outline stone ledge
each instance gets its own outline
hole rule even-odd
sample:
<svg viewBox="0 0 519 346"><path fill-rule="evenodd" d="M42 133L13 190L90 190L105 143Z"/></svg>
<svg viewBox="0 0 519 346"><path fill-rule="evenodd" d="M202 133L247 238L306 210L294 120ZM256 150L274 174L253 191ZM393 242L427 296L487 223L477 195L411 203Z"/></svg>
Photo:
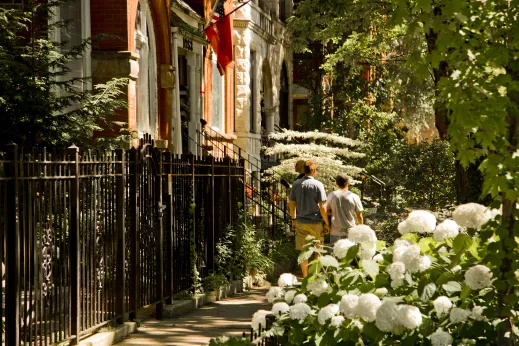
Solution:
<svg viewBox="0 0 519 346"><path fill-rule="evenodd" d="M119 342L125 339L129 335L137 331L137 322L125 322L125 324L117 327L114 331L101 332L93 335L79 342L79 346L109 346Z"/></svg>
<svg viewBox="0 0 519 346"><path fill-rule="evenodd" d="M222 288L214 294L209 293L197 294L190 300L177 300L170 304L164 306L163 310L164 318L170 318L182 316L196 309L222 299L233 296L237 293L243 292L243 280L235 280L228 285Z"/></svg>

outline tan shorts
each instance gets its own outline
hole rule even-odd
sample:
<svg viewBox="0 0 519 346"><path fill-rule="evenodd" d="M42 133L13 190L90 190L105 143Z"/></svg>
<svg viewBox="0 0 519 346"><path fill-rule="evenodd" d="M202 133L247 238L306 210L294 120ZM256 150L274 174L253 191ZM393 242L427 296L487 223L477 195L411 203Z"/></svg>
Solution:
<svg viewBox="0 0 519 346"><path fill-rule="evenodd" d="M323 242L323 234L324 228L322 223L311 224L307 224L296 222L296 249L301 251L308 242L306 239L307 236L310 235L319 240L321 240L321 245Z"/></svg>

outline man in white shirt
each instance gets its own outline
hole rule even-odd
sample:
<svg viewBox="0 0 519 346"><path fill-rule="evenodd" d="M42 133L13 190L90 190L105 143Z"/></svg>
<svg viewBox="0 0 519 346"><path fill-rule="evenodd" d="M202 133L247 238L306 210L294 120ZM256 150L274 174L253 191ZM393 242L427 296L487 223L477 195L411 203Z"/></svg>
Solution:
<svg viewBox="0 0 519 346"><path fill-rule="evenodd" d="M357 224L363 224L363 217L362 215L363 207L359 196L353 192L349 191L349 187L351 180L346 174L338 174L335 179L338 189L328 195L326 206L328 213L332 216L330 241L332 245L340 239L348 237L348 230L355 226Z"/></svg>

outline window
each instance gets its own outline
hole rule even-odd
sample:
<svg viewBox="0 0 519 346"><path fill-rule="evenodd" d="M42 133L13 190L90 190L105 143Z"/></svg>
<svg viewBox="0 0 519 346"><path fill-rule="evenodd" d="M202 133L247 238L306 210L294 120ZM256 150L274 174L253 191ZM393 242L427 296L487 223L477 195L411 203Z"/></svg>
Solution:
<svg viewBox="0 0 519 346"><path fill-rule="evenodd" d="M250 113L250 124L249 128L251 133L256 133L256 88L255 90L256 78L255 74L256 66L255 62L256 58L256 54L254 51L250 51L250 93L251 91L250 98L250 105L249 109Z"/></svg>
<svg viewBox="0 0 519 346"><path fill-rule="evenodd" d="M225 103L224 96L225 98L224 87L224 79L219 73L217 66L216 56L217 55L213 54L212 61L212 127L216 130L221 132L225 132L225 111L224 107Z"/></svg>
<svg viewBox="0 0 519 346"><path fill-rule="evenodd" d="M66 2L60 7L59 12L60 19L68 22L68 25L59 30L59 40L67 42L66 49L81 45L82 41L90 37L90 1L73 0L75 1ZM91 76L91 51L89 46L81 57L68 63L70 70L70 74L66 78L83 78ZM89 80L82 85L77 88L91 89L91 81Z"/></svg>

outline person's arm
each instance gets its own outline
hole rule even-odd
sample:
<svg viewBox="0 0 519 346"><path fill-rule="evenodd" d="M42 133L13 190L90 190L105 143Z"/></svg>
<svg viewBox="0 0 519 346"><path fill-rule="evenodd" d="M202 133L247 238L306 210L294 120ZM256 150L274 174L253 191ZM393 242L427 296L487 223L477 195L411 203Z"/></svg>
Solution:
<svg viewBox="0 0 519 346"><path fill-rule="evenodd" d="M357 220L357 221L359 225L362 224L363 224L363 218L362 211L358 211L356 212Z"/></svg>
<svg viewBox="0 0 519 346"><path fill-rule="evenodd" d="M289 206L290 214L292 221L292 227L295 228L296 211L297 205L297 201L293 200L289 200Z"/></svg>
<svg viewBox="0 0 519 346"><path fill-rule="evenodd" d="M325 201L321 201L323 202L319 202L320 213L324 221L325 225L325 234L329 233L330 230L329 225L328 217L326 208L326 204Z"/></svg>

